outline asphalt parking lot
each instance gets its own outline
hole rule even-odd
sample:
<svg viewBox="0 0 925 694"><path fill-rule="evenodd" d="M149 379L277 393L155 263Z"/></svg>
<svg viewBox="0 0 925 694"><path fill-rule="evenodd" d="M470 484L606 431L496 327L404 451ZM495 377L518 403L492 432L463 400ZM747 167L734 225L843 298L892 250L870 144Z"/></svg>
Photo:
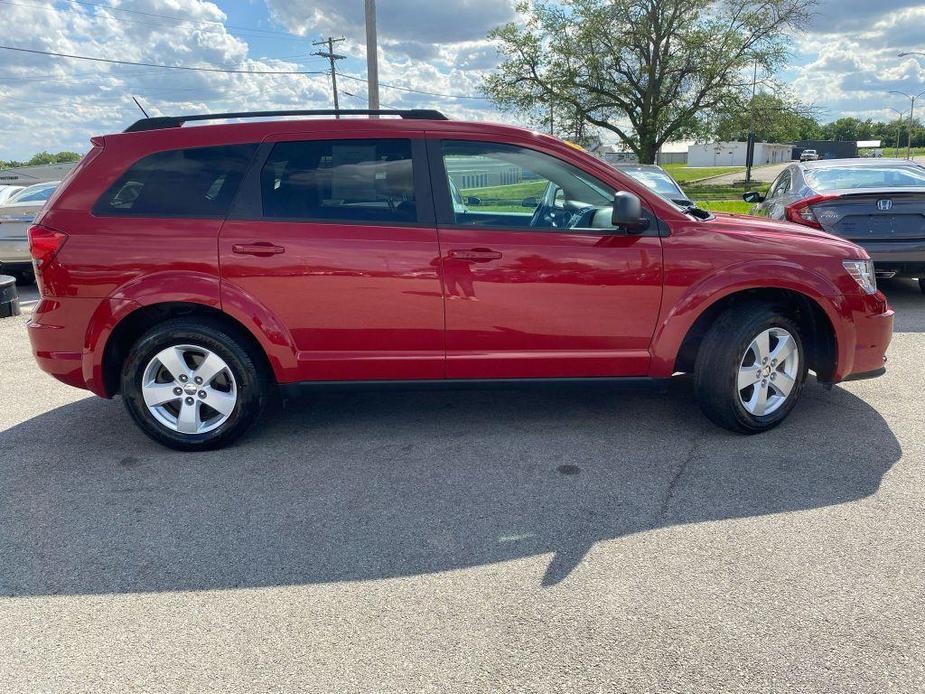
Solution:
<svg viewBox="0 0 925 694"><path fill-rule="evenodd" d="M59 384L37 370L29 352L23 317L0 320L0 692L153 691L188 692L607 692L614 691L909 692L925 690L925 299L913 283L891 282L883 286L899 314L887 375L878 380L845 384L828 393L813 383L788 421L770 434L747 438L717 430L700 415L686 378L673 383L667 395L627 391L488 392L325 394L272 409L258 429L225 452L186 456L159 447L137 431L119 401L105 401Z"/></svg>

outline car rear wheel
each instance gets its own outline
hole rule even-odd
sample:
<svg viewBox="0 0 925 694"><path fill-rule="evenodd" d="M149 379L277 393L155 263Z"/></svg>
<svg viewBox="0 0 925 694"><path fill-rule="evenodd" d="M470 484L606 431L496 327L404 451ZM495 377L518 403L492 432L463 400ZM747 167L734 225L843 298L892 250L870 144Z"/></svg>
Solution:
<svg viewBox="0 0 925 694"><path fill-rule="evenodd" d="M695 365L695 385L699 403L706 416L718 425L736 432L757 433L768 430L783 421L795 405L804 384L807 368L803 345L798 326L781 311L767 304L756 302L730 308L716 320L702 341Z"/></svg>
<svg viewBox="0 0 925 694"><path fill-rule="evenodd" d="M148 436L169 447L187 451L214 449L231 443L247 430L259 416L265 404L268 380L261 360L252 354L248 344L220 323L179 317L155 326L136 342L123 366L121 383L123 399L130 414Z"/></svg>

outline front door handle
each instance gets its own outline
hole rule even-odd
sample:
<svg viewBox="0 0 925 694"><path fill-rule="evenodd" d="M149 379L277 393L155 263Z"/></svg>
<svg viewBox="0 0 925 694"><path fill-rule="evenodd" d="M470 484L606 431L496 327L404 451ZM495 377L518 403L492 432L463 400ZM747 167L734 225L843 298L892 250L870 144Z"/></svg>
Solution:
<svg viewBox="0 0 925 694"><path fill-rule="evenodd" d="M487 262L493 260L497 260L502 258L502 252L486 248L475 248L471 249L453 249L448 251L448 257L453 259L476 262Z"/></svg>
<svg viewBox="0 0 925 694"><path fill-rule="evenodd" d="M284 247L267 242L252 242L254 243L236 244L232 245L232 252L236 254L245 255L251 255L261 257L267 257L278 254L284 253Z"/></svg>

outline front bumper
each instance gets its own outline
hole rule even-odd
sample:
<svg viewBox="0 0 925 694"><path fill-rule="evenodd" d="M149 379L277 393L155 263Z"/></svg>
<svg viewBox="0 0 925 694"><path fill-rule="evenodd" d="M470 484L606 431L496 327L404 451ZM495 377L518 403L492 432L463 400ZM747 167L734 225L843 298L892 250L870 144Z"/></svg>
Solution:
<svg viewBox="0 0 925 694"><path fill-rule="evenodd" d="M892 338L894 318L894 312L889 306L885 296L879 291L873 295L846 297L845 307L849 324L854 328L846 336L846 349L840 352L840 359L844 359L845 364L839 364L840 377L836 380L856 380L875 377L885 373L886 353Z"/></svg>

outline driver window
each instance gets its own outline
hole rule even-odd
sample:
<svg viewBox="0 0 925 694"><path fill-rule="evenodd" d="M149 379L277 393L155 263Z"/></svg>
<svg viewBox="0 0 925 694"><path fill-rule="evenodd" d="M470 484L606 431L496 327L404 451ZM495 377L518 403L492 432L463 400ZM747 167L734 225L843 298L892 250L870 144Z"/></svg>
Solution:
<svg viewBox="0 0 925 694"><path fill-rule="evenodd" d="M611 208L614 190L571 165L556 158L527 148L498 143L467 141L444 141L442 145L454 224L537 229L611 228Z"/></svg>

